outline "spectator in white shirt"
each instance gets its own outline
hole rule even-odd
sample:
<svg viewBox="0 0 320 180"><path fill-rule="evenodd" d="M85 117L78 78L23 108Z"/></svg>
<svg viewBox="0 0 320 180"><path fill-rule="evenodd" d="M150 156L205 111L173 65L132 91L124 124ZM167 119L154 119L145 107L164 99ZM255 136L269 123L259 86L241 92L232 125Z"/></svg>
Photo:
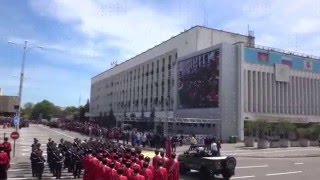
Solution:
<svg viewBox="0 0 320 180"><path fill-rule="evenodd" d="M211 144L210 149L211 147L211 152L213 156L218 156L218 150L217 145L215 141L214 140Z"/></svg>

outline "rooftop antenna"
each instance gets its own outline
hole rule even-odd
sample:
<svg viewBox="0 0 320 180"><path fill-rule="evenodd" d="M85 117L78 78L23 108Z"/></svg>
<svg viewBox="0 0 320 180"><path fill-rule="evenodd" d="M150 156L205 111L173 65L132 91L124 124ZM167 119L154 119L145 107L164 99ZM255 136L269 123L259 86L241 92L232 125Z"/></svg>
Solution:
<svg viewBox="0 0 320 180"><path fill-rule="evenodd" d="M203 5L204 17L204 26L207 27L208 25L208 14L206 8L205 1L203 1Z"/></svg>
<svg viewBox="0 0 320 180"><path fill-rule="evenodd" d="M248 32L248 37L249 39L248 43L250 47L253 47L255 43L254 42L255 37L254 36L254 32L255 31L251 30L250 29L249 23L247 26Z"/></svg>
<svg viewBox="0 0 320 180"><path fill-rule="evenodd" d="M111 61L111 66L113 67L117 66L117 61L113 61L112 63Z"/></svg>

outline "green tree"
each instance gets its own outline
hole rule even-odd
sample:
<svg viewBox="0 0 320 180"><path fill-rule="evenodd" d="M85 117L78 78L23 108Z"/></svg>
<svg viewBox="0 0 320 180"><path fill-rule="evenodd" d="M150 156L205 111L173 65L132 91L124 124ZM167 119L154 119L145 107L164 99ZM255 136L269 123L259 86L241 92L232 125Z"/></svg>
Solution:
<svg viewBox="0 0 320 180"><path fill-rule="evenodd" d="M25 104L22 110L23 117L28 119L32 119L32 112L34 104L30 102L29 102L25 103Z"/></svg>
<svg viewBox="0 0 320 180"><path fill-rule="evenodd" d="M62 115L62 110L58 107L54 105L54 104L47 100L44 100L34 105L32 111L31 116L34 118L38 118L42 113L42 118L47 119L51 119L51 117L61 117Z"/></svg>
<svg viewBox="0 0 320 180"><path fill-rule="evenodd" d="M79 109L79 120L83 122L86 121L88 121L88 118L84 115L89 112L90 103L88 99L87 102L84 106L80 106Z"/></svg>
<svg viewBox="0 0 320 180"><path fill-rule="evenodd" d="M294 132L296 128L296 125L286 120L282 121L279 121L276 126L276 131L278 131L280 136L280 138L284 138L287 139L289 138L289 134L290 132Z"/></svg>
<svg viewBox="0 0 320 180"><path fill-rule="evenodd" d="M270 123L266 122L268 121L262 120L257 120L254 125L255 129L258 134L259 139L265 139L267 132L268 134L271 129L271 127Z"/></svg>
<svg viewBox="0 0 320 180"><path fill-rule="evenodd" d="M74 115L79 112L79 109L78 108L73 106L68 106L70 107L66 107L63 111L63 116L65 116L65 117L70 115Z"/></svg>
<svg viewBox="0 0 320 180"><path fill-rule="evenodd" d="M109 127L115 127L116 125L116 118L114 114L112 108L109 112L108 119L109 122L108 123Z"/></svg>

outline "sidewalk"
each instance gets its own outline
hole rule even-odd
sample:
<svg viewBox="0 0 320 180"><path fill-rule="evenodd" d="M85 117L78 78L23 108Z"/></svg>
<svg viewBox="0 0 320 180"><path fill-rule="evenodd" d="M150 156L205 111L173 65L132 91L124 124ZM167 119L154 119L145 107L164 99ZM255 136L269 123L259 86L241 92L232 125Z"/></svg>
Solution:
<svg viewBox="0 0 320 180"><path fill-rule="evenodd" d="M231 144L222 144L221 154L224 155L232 155L236 157L240 157L261 158L290 158L309 157L320 157L320 148L318 147L295 147L281 148L277 148L257 149L255 145L255 147L246 147L245 148L244 143L240 142L241 143Z"/></svg>
<svg viewBox="0 0 320 180"><path fill-rule="evenodd" d="M241 142L234 144L230 144L226 143L222 144L221 155L231 155L237 157L260 158L288 158L309 157L320 157L320 148L318 147L299 147L279 148L257 149L257 146L253 147L245 147L243 142ZM66 130L64 130L57 128L52 128L52 130L63 133L65 133L74 137L78 137L81 139L88 139L89 137L85 135L79 133ZM182 154L189 149L190 145L185 145L181 146L176 147L176 154L178 155ZM146 147L142 147L142 150L149 155L153 154L153 150L154 152L155 148ZM122 141L119 142L122 143ZM129 145L131 144L130 142Z"/></svg>

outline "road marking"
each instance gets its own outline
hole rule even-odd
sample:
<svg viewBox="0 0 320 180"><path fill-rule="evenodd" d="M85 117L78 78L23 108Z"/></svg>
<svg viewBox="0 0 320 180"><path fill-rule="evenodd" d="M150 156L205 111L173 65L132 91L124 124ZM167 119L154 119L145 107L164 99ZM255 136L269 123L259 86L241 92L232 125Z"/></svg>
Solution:
<svg viewBox="0 0 320 180"><path fill-rule="evenodd" d="M254 178L256 176L252 175L250 176L244 176L234 177L229 178L231 179L241 179L250 178Z"/></svg>
<svg viewBox="0 0 320 180"><path fill-rule="evenodd" d="M41 127L49 130L57 133L65 136L70 138L75 139L75 138L64 133L62 133L58 131L51 129L41 126L39 127Z"/></svg>
<svg viewBox="0 0 320 180"><path fill-rule="evenodd" d="M294 165L303 165L305 163L294 163Z"/></svg>
<svg viewBox="0 0 320 180"><path fill-rule="evenodd" d="M29 170L27 169L10 169L7 171L11 172L24 171Z"/></svg>
<svg viewBox="0 0 320 180"><path fill-rule="evenodd" d="M271 176L282 175L293 174L302 173L302 171L294 171L290 172L286 172L280 173L266 174L266 176Z"/></svg>
<svg viewBox="0 0 320 180"><path fill-rule="evenodd" d="M8 179L15 180L25 180L30 178L10 178Z"/></svg>
<svg viewBox="0 0 320 180"><path fill-rule="evenodd" d="M243 155L258 154L264 154L275 153L279 153L284 152L284 153L288 152L292 152L307 151L319 151L319 149L314 148L312 149L300 149L286 150L270 151L266 151L262 150L254 152L241 153L225 154L228 155Z"/></svg>
<svg viewBox="0 0 320 180"><path fill-rule="evenodd" d="M236 169L244 169L257 168L262 168L269 167L269 165L261 165L259 166L248 166L236 167Z"/></svg>

